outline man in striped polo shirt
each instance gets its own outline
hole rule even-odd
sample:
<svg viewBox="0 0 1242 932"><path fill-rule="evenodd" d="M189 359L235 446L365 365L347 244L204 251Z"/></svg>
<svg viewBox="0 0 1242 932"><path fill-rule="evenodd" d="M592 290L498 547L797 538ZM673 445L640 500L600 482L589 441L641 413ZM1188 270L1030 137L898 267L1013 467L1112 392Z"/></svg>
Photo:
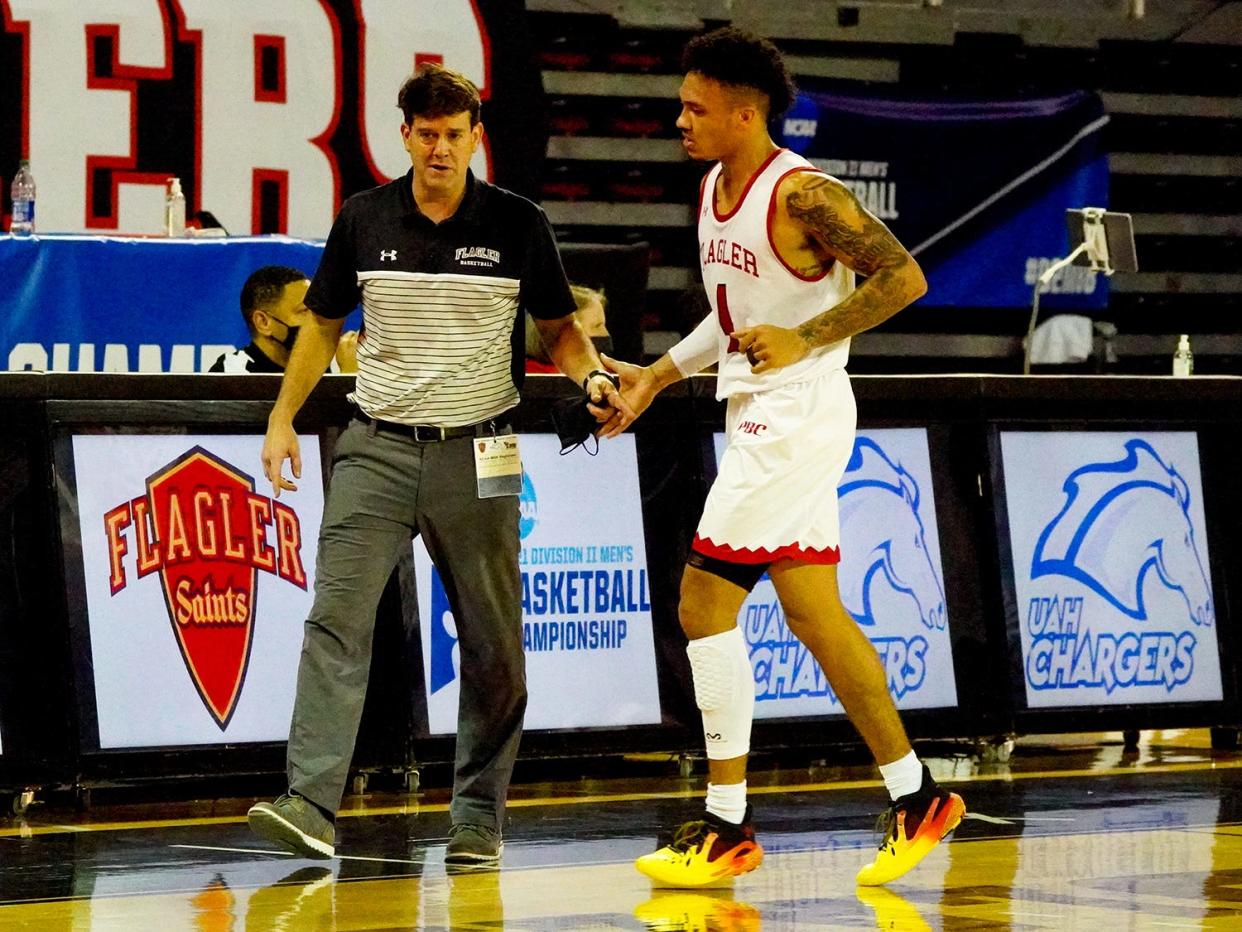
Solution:
<svg viewBox="0 0 1242 932"><path fill-rule="evenodd" d="M413 167L405 177L348 198L337 217L305 303L311 313L299 334L268 424L262 465L277 494L297 487L281 474L285 459L298 479L301 460L292 420L328 365L345 317L362 301L364 332L358 342L357 415L338 441L319 542L314 605L306 625L288 753L289 793L251 808L249 822L254 832L309 858L334 856L334 823L351 759L366 687L376 604L398 556L420 533L444 583L457 624L461 671L456 765L447 862L486 863L498 860L505 800L521 732L526 696L521 625L517 494L488 498L476 475L473 440L511 433L506 414L518 403L524 363L524 312L535 318L554 364L587 391L608 434L616 434L634 417L573 315L575 307L547 219L535 204L474 177L468 165L482 138L479 91L466 77L436 65L421 65L400 91L401 136Z"/></svg>

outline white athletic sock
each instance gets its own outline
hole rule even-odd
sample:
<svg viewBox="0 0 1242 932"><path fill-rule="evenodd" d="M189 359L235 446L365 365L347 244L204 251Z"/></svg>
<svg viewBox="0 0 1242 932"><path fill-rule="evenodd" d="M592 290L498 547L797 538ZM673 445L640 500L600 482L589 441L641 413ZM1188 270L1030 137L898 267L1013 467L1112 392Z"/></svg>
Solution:
<svg viewBox="0 0 1242 932"><path fill-rule="evenodd" d="M696 701L702 713L707 757L712 760L728 760L748 754L754 706L754 676L741 628L735 626L725 632L690 641L687 651L693 676Z"/></svg>
<svg viewBox="0 0 1242 932"><path fill-rule="evenodd" d="M912 749L907 755L891 763L880 765L879 768L891 798L895 800L902 796L916 792L921 788L923 766Z"/></svg>
<svg viewBox="0 0 1242 932"><path fill-rule="evenodd" d="M741 824L745 816L747 783L744 779L741 783L724 785L709 783L706 798L706 807L707 811L733 824Z"/></svg>

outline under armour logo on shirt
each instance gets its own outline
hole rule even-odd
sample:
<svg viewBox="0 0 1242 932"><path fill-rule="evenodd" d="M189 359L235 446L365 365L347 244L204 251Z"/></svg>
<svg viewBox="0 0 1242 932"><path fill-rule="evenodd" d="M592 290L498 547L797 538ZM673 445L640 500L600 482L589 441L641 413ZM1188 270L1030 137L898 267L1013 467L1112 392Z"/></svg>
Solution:
<svg viewBox="0 0 1242 932"><path fill-rule="evenodd" d="M395 261L397 257L397 251L395 250L380 250L380 261L390 260Z"/></svg>

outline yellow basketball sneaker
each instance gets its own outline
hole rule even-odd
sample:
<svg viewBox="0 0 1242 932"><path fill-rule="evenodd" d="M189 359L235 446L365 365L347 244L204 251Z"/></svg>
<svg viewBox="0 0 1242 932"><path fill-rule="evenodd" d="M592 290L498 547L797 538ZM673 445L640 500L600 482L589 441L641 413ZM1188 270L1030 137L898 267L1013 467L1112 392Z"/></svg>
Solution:
<svg viewBox="0 0 1242 932"><path fill-rule="evenodd" d="M901 932L932 932L932 926L928 924L915 906L896 894L882 887L874 886L861 886L856 889L857 898L874 911L876 928L880 930L901 930Z"/></svg>
<svg viewBox="0 0 1242 932"><path fill-rule="evenodd" d="M965 812L965 804L960 796L942 789L935 783L924 764L922 785L917 792L897 798L880 818L883 839L875 859L860 870L856 878L857 884L868 886L884 884L904 875L916 865L946 836L956 828Z"/></svg>
<svg viewBox="0 0 1242 932"><path fill-rule="evenodd" d="M635 863L637 869L652 880L657 887L703 887L723 885L759 866L763 858L763 848L756 842L751 817L751 808L748 804L742 824L736 825L707 812L703 819L684 823L676 830L671 839L660 838L657 851L638 858Z"/></svg>
<svg viewBox="0 0 1242 932"><path fill-rule="evenodd" d="M709 893L686 893L670 891L646 901L635 908L634 915L650 932L760 932L762 920L759 910L748 904Z"/></svg>

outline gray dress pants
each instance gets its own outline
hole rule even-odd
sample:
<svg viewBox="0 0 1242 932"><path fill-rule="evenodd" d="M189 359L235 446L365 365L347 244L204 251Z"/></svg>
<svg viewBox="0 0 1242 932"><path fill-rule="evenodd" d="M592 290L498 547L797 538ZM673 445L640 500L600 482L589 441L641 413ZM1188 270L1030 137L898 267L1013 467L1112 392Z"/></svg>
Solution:
<svg viewBox="0 0 1242 932"><path fill-rule="evenodd" d="M455 617L461 661L459 717L451 817L454 824L478 824L500 831L507 791L518 748L527 697L521 623L521 586L519 568L519 504L516 496L478 499L471 437L424 443L355 421L340 435L319 539L313 609L306 622L288 750L288 782L294 791L333 813L339 808L355 743L369 672L376 605L400 553L420 533L438 570Z"/></svg>

